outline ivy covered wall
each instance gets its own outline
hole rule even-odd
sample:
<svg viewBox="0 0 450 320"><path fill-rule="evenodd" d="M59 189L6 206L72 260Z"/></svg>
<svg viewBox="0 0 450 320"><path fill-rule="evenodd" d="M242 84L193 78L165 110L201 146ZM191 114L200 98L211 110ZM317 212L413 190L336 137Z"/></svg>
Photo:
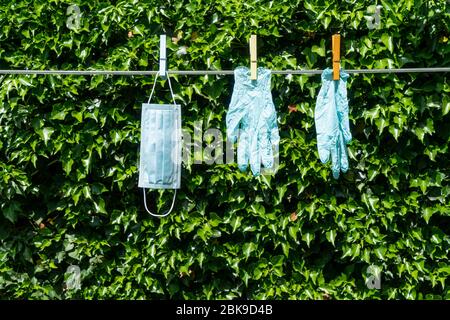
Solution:
<svg viewBox="0 0 450 320"><path fill-rule="evenodd" d="M319 163L313 113L321 76L272 75L272 92L281 136L279 169L275 176L253 177L250 172L241 173L235 164L195 164L193 159L183 165L182 179L173 214L161 219L150 217L143 208L142 191L137 188L141 104L147 100L154 77L148 76L0 75L0 298L60 299L73 298L155 299L159 298L202 299L249 298L253 299L450 298L449 260L450 232L450 125L450 87L447 73L351 75L348 84L352 141L349 146L350 170L334 181L329 165ZM114 1L2 0L0 7L0 69L158 70L159 34L168 34L169 68L181 70L230 69L249 64L248 37L258 34L258 65L273 69L322 69L331 66L331 34L341 32L343 69L429 67L450 66L450 3L440 0L353 1L323 0L242 1L238 0ZM182 118L184 130L218 128L225 136L225 117L233 88L233 76L173 76L172 82L178 103L182 104ZM160 211L169 206L173 192L151 191L148 198L151 209ZM154 102L170 102L167 83L160 81ZM73 268L80 271L80 285L68 285ZM374 4L380 5L380 26L373 28ZM78 5L80 17L75 10L66 12L69 6ZM375 287L365 280L382 279Z"/></svg>

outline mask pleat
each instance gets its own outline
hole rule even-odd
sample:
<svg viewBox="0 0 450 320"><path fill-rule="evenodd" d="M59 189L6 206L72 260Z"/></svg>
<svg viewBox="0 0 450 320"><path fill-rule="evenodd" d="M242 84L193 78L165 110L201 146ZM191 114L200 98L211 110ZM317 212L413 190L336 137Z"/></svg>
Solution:
<svg viewBox="0 0 450 320"><path fill-rule="evenodd" d="M156 151L156 142L157 136L155 131L156 119L156 114L154 110L148 109L147 114L149 124L146 130L148 133L148 141L145 142L148 143L148 150L145 154L146 159L143 160L148 162L148 178L149 182L155 181L156 177L155 155Z"/></svg>
<svg viewBox="0 0 450 320"><path fill-rule="evenodd" d="M156 147L154 159L155 163L154 167L156 168L156 176L155 183L159 184L163 182L162 169L163 171L163 165L162 161L164 156L163 149L164 140L163 131L163 112L159 110L155 111L156 115L155 132Z"/></svg>
<svg viewBox="0 0 450 320"><path fill-rule="evenodd" d="M172 116L172 112L167 110L168 111L163 111L163 126L164 130L163 157L163 172L162 170L163 178L163 183L166 184L172 183L170 178L172 174L171 169L172 165L171 157L172 141L171 137L173 128L172 127L171 120Z"/></svg>

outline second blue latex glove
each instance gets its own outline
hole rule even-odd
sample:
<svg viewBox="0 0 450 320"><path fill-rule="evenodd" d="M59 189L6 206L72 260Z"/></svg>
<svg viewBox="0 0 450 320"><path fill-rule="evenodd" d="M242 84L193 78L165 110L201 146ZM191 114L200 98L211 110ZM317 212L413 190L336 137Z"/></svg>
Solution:
<svg viewBox="0 0 450 320"><path fill-rule="evenodd" d="M336 81L332 80L332 70L328 68L322 72L322 85L317 98L315 112L315 122L317 137L317 143L319 156L322 163L328 162L331 155L333 178L338 179L340 171L346 172L349 166L347 152L347 145L352 139L349 127L348 106L346 83L349 74L342 71L340 73L340 80Z"/></svg>

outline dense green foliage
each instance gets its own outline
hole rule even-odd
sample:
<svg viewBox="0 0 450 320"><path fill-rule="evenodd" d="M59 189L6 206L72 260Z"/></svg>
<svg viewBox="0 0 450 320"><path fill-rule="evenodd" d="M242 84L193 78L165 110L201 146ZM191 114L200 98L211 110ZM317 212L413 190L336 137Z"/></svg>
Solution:
<svg viewBox="0 0 450 320"><path fill-rule="evenodd" d="M321 77L272 75L272 92L278 114L281 139L279 169L275 176L254 177L249 173L240 173L236 165L185 163L174 213L164 219L152 218L144 211L141 190L136 187L141 105L147 98L154 77L96 76L0 76L0 298L211 298L313 298L317 299L374 298L450 298L450 267L448 253L450 242L450 125L450 88L447 73L350 75L348 87L353 140L349 146L350 171L334 181L329 166L320 163L317 152L313 113ZM450 3L442 0L381 0L381 27L369 30L366 19L376 1L307 0L249 1L234 0L114 1L1 0L0 11L0 69L73 69L158 70L159 34L168 34L169 69L232 69L240 65L249 65L248 37L253 33L258 35L258 64L273 69L323 69L331 65L331 35L338 30L342 35L342 64L345 69L450 66ZM225 116L234 83L231 76L172 76L177 101L182 104L183 128L193 132L195 121L202 121L202 129L219 128L225 133ZM173 192L151 191L148 198L151 209L162 211L169 206ZM77 4L82 12L80 28L73 31L66 26L68 5ZM81 289L66 289L67 268L73 264L81 269ZM365 283L371 264L381 272L381 289L369 289ZM161 81L154 101L171 101L167 84Z"/></svg>

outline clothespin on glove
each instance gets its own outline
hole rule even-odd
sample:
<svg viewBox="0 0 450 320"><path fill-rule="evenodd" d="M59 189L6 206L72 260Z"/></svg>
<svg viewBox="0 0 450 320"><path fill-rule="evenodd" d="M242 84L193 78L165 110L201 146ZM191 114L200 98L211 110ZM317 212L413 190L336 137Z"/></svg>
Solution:
<svg viewBox="0 0 450 320"><path fill-rule="evenodd" d="M257 80L257 36L255 35L251 35L250 40L250 79L253 80Z"/></svg>
<svg viewBox="0 0 450 320"><path fill-rule="evenodd" d="M336 34L332 36L332 50L333 70L333 80L339 80L340 78L340 34Z"/></svg>
<svg viewBox="0 0 450 320"><path fill-rule="evenodd" d="M160 35L160 51L159 70L159 75L163 78L165 78L167 74L167 67L166 48L166 35Z"/></svg>

